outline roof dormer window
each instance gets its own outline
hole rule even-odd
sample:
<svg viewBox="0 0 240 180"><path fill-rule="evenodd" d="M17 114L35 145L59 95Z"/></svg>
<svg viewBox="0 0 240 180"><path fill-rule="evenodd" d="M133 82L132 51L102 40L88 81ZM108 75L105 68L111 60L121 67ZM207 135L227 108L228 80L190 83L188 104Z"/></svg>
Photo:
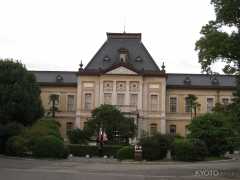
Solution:
<svg viewBox="0 0 240 180"><path fill-rule="evenodd" d="M186 77L184 80L184 84L187 85L191 85L191 81L190 77Z"/></svg>
<svg viewBox="0 0 240 180"><path fill-rule="evenodd" d="M63 77L61 75L57 75L56 78L56 82L63 82Z"/></svg>
<svg viewBox="0 0 240 180"><path fill-rule="evenodd" d="M139 56L138 55L135 59L136 62L142 62L142 58Z"/></svg>
<svg viewBox="0 0 240 180"><path fill-rule="evenodd" d="M105 61L110 61L110 60L109 56L106 56L102 59Z"/></svg>
<svg viewBox="0 0 240 180"><path fill-rule="evenodd" d="M119 54L120 62L122 63L126 63L128 59L128 50L124 48L120 48L122 49L119 49Z"/></svg>

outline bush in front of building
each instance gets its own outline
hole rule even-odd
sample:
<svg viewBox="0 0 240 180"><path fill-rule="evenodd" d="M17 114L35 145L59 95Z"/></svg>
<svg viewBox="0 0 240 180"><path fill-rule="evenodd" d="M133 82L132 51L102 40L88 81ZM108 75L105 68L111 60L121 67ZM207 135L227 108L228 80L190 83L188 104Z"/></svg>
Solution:
<svg viewBox="0 0 240 180"><path fill-rule="evenodd" d="M28 151L28 147L27 144L26 139L23 138L25 137L19 136L14 136L10 138L9 138L6 144L6 147L5 152L7 155L14 156L25 156Z"/></svg>
<svg viewBox="0 0 240 180"><path fill-rule="evenodd" d="M193 139L199 139L203 141L207 145L210 156L220 156L224 154L227 151L231 150L232 148L229 139L233 138L235 136L234 133L231 123L231 117L225 114L217 112L213 112L215 113L208 113L201 116L199 116L193 119L188 127L190 133L188 134L188 138Z"/></svg>
<svg viewBox="0 0 240 180"><path fill-rule="evenodd" d="M176 139L173 144L172 153L173 158L176 160L183 161L201 161L205 159L207 157L208 153L207 147L205 143L202 141L198 139Z"/></svg>
<svg viewBox="0 0 240 180"><path fill-rule="evenodd" d="M134 159L134 147L130 146L125 146L118 150L117 155L117 159L121 160L130 159Z"/></svg>
<svg viewBox="0 0 240 180"><path fill-rule="evenodd" d="M73 154L74 156L85 157L86 155L95 156L99 156L99 147L97 146L82 145L76 144L70 144L68 145L70 152L70 154ZM122 148L124 146L118 145L103 145L103 151L102 155L107 155L109 157L114 156L112 157L117 157L117 154L118 150Z"/></svg>
<svg viewBox="0 0 240 180"><path fill-rule="evenodd" d="M58 122L51 118L42 118L36 122L29 130L28 135L31 137L38 137L43 136L52 135L61 139L62 138L59 130L60 126L60 124Z"/></svg>
<svg viewBox="0 0 240 180"><path fill-rule="evenodd" d="M80 129L76 128L78 129L73 129L67 132L69 133L67 133L70 143L73 144L86 144L88 143L88 139L84 131Z"/></svg>
<svg viewBox="0 0 240 180"><path fill-rule="evenodd" d="M22 124L15 122L13 122L8 124L3 126L4 125L0 125L0 153L5 153L6 146L8 139L12 137L17 136L23 132L25 128L24 127Z"/></svg>
<svg viewBox="0 0 240 180"><path fill-rule="evenodd" d="M66 158L67 155L65 154L67 153L62 140L52 135L47 135L49 136L45 136L37 138L36 141L33 146L32 149L33 156L39 158Z"/></svg>
<svg viewBox="0 0 240 180"><path fill-rule="evenodd" d="M145 137L140 140L140 145L142 146L143 154L143 158L147 160L153 161L154 160L160 160L165 158L168 150L170 149L173 142L174 138L173 136L158 134L156 134L156 135L148 137Z"/></svg>

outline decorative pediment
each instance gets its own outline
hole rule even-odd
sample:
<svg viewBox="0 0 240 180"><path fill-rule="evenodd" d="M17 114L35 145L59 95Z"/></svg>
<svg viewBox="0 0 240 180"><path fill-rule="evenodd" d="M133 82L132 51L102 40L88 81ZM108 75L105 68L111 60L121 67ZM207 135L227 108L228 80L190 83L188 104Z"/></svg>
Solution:
<svg viewBox="0 0 240 180"><path fill-rule="evenodd" d="M129 75L137 75L137 73L125 67L121 66L119 67L118 67L105 73L106 74L117 74L120 75L118 74Z"/></svg>

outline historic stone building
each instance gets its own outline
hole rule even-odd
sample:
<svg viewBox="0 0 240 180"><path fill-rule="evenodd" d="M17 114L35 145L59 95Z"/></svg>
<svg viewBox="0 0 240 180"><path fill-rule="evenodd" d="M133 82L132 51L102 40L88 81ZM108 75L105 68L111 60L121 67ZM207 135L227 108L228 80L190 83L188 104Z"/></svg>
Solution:
<svg viewBox="0 0 240 180"><path fill-rule="evenodd" d="M34 71L41 88L41 93L43 104L47 111L49 108L49 95L56 94L59 98L57 119L61 124L61 131L64 137L67 130L76 127L83 128L85 123L91 117L91 110L103 104L110 104L115 105L122 111L135 118L138 129L138 137L143 133L147 133L151 134L155 132L177 134L184 136L187 132L186 126L190 123L191 120L189 99L185 98L190 94L197 96L199 105L197 109L197 115L211 111L214 106L217 102L225 104L230 103L232 98L232 93L235 87L235 80L234 76L219 75L214 77L202 74L170 74L166 73L164 64L159 68L141 41L141 33L107 33L107 39L84 69L81 63L78 72L54 71Z"/></svg>

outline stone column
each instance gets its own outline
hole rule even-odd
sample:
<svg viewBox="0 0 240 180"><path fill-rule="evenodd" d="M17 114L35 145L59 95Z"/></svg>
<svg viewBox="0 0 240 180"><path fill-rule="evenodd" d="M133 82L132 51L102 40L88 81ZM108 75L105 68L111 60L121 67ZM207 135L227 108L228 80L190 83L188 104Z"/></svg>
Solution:
<svg viewBox="0 0 240 180"><path fill-rule="evenodd" d="M161 113L160 118L160 123L161 127L160 125L160 130L161 134L166 134L166 120L165 113Z"/></svg>
<svg viewBox="0 0 240 180"><path fill-rule="evenodd" d="M99 84L100 82L99 87L100 85L99 94L99 105L103 104L104 102L104 98L103 85L103 80L99 80Z"/></svg>
<svg viewBox="0 0 240 180"><path fill-rule="evenodd" d="M77 103L76 114L76 118L74 126L76 128L81 128L80 125L80 116L81 112L80 114L81 108L82 99L81 92L82 94L81 85L81 81L80 76L78 76L77 87L77 95L76 99Z"/></svg>
<svg viewBox="0 0 240 180"><path fill-rule="evenodd" d="M166 112L165 114L166 110L166 79L165 79L161 81L163 82L162 83L161 86L162 84L161 90L162 88L161 99L161 110L160 119L161 127L160 131L162 134L166 134Z"/></svg>
<svg viewBox="0 0 240 180"><path fill-rule="evenodd" d="M130 105L130 87L129 89L130 84L129 81L126 81L126 92L125 96L126 94L125 101L125 105Z"/></svg>
<svg viewBox="0 0 240 180"><path fill-rule="evenodd" d="M113 81L113 85L112 98L112 105L116 105L117 103L117 99L116 86L116 81Z"/></svg>

